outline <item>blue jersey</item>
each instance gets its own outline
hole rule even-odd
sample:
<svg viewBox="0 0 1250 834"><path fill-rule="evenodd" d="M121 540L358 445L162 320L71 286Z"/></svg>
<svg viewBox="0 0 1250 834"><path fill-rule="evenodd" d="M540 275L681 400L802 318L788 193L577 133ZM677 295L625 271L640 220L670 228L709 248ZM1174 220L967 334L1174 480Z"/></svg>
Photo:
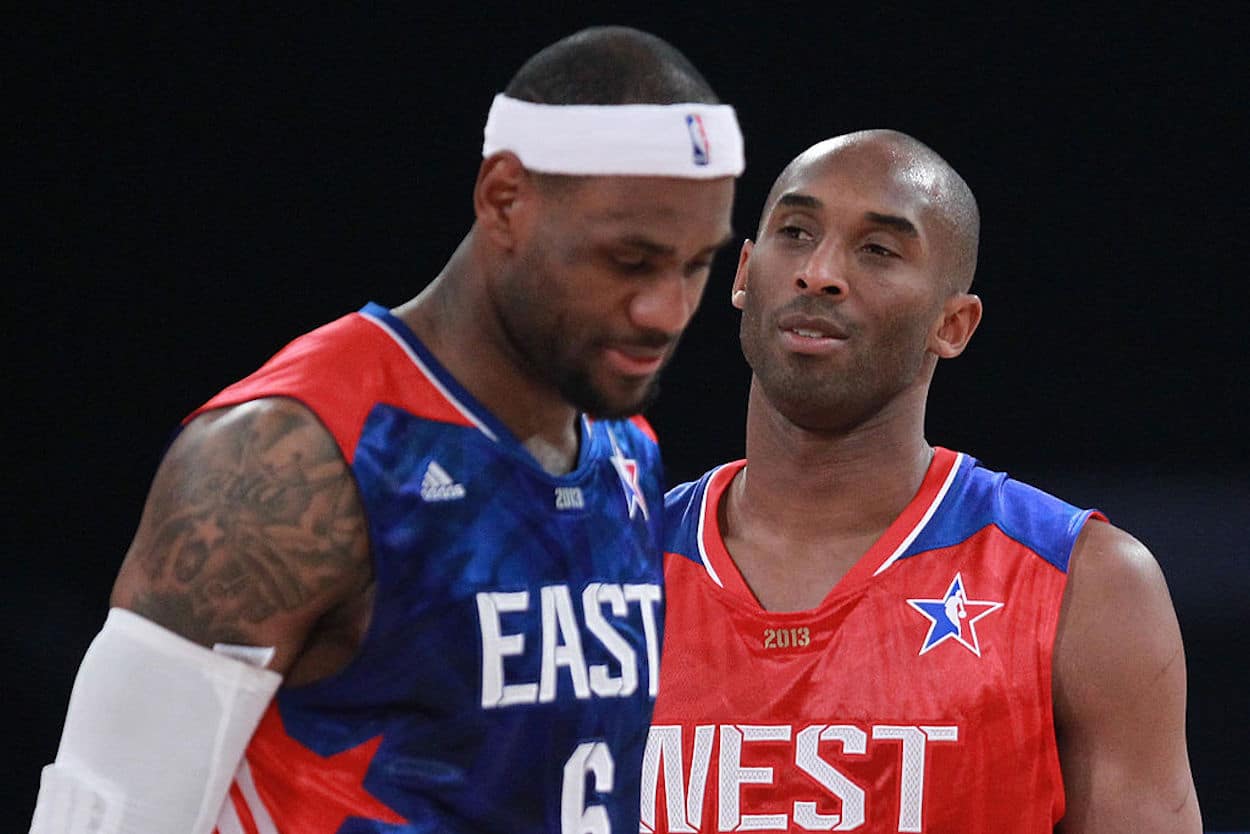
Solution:
<svg viewBox="0 0 1250 834"><path fill-rule="evenodd" d="M544 472L510 432L450 376L404 324L380 306L372 304L289 344L257 372L207 403L207 409L267 396L293 397L311 409L335 438L354 475L367 521L376 581L372 618L357 656L341 673L309 685L281 689L250 744L218 824L218 832L294 833L638 831L639 771L657 686L659 637L662 628L660 527L662 474L654 437L643 420L581 422L580 460L573 472L559 477Z"/></svg>

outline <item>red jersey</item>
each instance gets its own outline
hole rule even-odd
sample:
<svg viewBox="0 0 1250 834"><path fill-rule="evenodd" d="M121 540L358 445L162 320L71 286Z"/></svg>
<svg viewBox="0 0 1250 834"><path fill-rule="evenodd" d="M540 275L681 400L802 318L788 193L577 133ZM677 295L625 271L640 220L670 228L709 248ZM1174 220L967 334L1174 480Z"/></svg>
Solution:
<svg viewBox="0 0 1250 834"><path fill-rule="evenodd" d="M1064 801L1052 712L1051 677L1052 650L1071 548L1092 511L1082 510L979 465L973 458L938 448L917 495L874 545L812 610L784 613L763 610L725 550L716 510L726 488L746 461L727 464L671 491L666 498L666 622L659 696L643 765L641 832L788 831L934 832L966 834L1050 832L1063 813Z"/></svg>

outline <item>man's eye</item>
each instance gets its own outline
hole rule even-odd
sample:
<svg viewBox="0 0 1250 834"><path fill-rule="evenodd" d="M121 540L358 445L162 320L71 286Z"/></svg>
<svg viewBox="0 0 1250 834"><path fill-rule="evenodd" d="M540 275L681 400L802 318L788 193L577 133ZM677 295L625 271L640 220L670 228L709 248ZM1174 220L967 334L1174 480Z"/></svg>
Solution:
<svg viewBox="0 0 1250 834"><path fill-rule="evenodd" d="M617 269L628 274L635 274L647 271L650 267L649 262L645 259L622 257L615 257L612 262Z"/></svg>
<svg viewBox="0 0 1250 834"><path fill-rule="evenodd" d="M785 225L778 228L778 234L785 237L797 240L811 240L813 237L807 230L801 227L793 225Z"/></svg>
<svg viewBox="0 0 1250 834"><path fill-rule="evenodd" d="M897 253L882 245L874 243L868 243L870 244L865 244L864 249L871 254L886 257L897 257Z"/></svg>

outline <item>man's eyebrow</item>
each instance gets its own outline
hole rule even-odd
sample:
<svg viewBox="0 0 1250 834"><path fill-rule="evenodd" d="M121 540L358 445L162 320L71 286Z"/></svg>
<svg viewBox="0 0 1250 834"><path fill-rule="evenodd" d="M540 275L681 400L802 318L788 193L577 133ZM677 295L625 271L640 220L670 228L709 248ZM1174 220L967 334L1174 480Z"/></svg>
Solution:
<svg viewBox="0 0 1250 834"><path fill-rule="evenodd" d="M869 222L890 228L898 232L911 237L919 237L919 231L911 221L901 216L892 215L869 211L864 216ZM809 194L790 192L780 196L777 201L778 205L816 210L823 208L824 204L820 199Z"/></svg>
<svg viewBox="0 0 1250 834"><path fill-rule="evenodd" d="M912 222L901 216L890 215L873 212L866 212L865 216L870 222L887 227L911 237L919 237L919 231Z"/></svg>
<svg viewBox="0 0 1250 834"><path fill-rule="evenodd" d="M619 239L618 243L641 251L649 255L656 256L672 255L676 250L670 246L658 243L649 238L636 235L629 235Z"/></svg>
<svg viewBox="0 0 1250 834"><path fill-rule="evenodd" d="M794 207L813 209L819 209L823 207L823 202L814 196L794 192L782 194L777 201L778 205L784 205Z"/></svg>

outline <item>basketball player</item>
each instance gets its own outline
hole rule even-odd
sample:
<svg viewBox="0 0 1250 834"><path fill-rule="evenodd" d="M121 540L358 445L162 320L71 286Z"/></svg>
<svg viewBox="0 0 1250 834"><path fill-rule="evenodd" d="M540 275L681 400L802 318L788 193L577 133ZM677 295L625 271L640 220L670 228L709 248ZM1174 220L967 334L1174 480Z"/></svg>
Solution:
<svg viewBox="0 0 1250 834"><path fill-rule="evenodd" d="M966 183L930 149L899 132L871 131L831 139L805 151L784 170L767 199L756 240L744 243L732 292L745 356L752 369L745 458L671 490L666 501L666 625L661 689L643 768L643 831L839 831L986 834L1046 832L1190 834L1201 829L1184 737L1185 671L1180 634L1163 577L1148 550L1095 512L1082 510L981 466L972 457L928 444L923 433L926 397L936 363L962 353L981 319L981 302L969 292L977 255L978 209Z"/></svg>
<svg viewBox="0 0 1250 834"><path fill-rule="evenodd" d="M475 223L442 271L421 294L394 310L373 303L292 342L253 375L229 387L191 415L158 470L137 533L113 589L111 613L78 672L56 761L44 771L32 830L41 834L142 834L394 832L636 832L640 765L656 690L661 601L661 473L654 436L638 414L700 299L714 254L729 238L734 179L742 169L742 142L734 115L681 53L652 35L615 27L580 31L527 61L491 107L474 195Z"/></svg>

